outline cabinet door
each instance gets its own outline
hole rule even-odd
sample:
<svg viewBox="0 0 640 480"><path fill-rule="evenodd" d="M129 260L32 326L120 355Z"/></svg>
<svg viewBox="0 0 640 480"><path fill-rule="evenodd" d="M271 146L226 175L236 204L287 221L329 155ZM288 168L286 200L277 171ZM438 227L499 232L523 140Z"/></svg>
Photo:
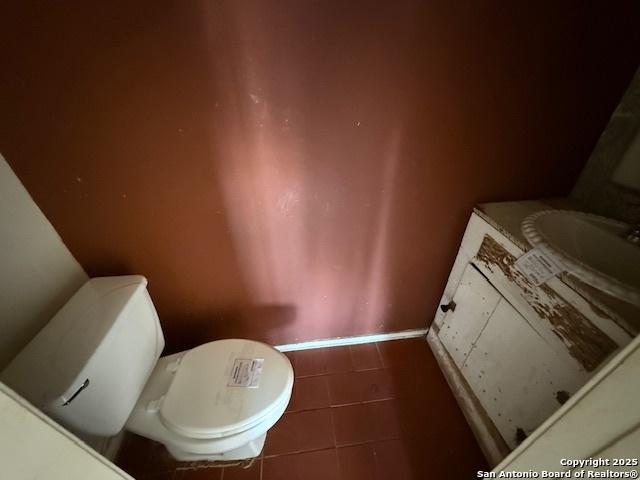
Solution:
<svg viewBox="0 0 640 480"><path fill-rule="evenodd" d="M461 372L507 444L514 448L546 419L581 386L582 378L574 365L569 364L559 358L556 352L505 299L501 298L467 358Z"/></svg>
<svg viewBox="0 0 640 480"><path fill-rule="evenodd" d="M468 264L464 271L459 284L452 299L455 304L455 309L447 312L438 336L459 369L462 369L473 346L497 305L500 299L499 293L483 277L472 264Z"/></svg>
<svg viewBox="0 0 640 480"><path fill-rule="evenodd" d="M472 264L468 264L453 298L456 305L455 310L447 312L438 336L479 401L507 444L513 449L558 408L583 382L578 366L560 355L500 294Z"/></svg>

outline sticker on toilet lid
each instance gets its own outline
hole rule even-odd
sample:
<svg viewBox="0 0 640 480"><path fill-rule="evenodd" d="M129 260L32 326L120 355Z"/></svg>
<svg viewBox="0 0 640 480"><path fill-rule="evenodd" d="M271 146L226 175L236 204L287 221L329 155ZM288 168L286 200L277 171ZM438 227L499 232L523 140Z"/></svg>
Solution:
<svg viewBox="0 0 640 480"><path fill-rule="evenodd" d="M264 358L256 358L252 359L235 359L229 378L227 386L234 387L258 388L264 362Z"/></svg>

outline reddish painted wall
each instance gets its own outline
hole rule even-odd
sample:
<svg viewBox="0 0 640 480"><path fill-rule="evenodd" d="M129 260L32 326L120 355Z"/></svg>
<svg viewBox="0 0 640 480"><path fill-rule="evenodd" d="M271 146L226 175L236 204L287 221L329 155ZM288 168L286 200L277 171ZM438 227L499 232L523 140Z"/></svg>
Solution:
<svg viewBox="0 0 640 480"><path fill-rule="evenodd" d="M46 6L24 1L2 7L2 45L0 149L77 258L91 276L136 273L146 275L172 351L223 336L246 336L276 343L424 327L431 321L472 205L479 201L519 199L567 193L639 62L638 2L574 2L522 2L308 1L179 1L169 2L79 2L75 5Z"/></svg>

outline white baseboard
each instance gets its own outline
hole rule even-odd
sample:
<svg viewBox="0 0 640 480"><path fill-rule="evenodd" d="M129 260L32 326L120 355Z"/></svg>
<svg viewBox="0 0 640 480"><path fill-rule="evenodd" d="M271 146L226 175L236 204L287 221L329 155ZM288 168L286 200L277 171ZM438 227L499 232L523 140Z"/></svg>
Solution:
<svg viewBox="0 0 640 480"><path fill-rule="evenodd" d="M357 336L318 340L309 341L275 346L275 348L282 352L313 349L318 348L334 347L369 343L419 337L426 337L428 328L423 329L405 330L405 331Z"/></svg>

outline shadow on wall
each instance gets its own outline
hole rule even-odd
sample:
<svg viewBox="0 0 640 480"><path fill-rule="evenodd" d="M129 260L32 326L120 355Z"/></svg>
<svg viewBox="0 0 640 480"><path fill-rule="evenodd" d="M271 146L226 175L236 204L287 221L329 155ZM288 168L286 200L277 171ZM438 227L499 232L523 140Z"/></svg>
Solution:
<svg viewBox="0 0 640 480"><path fill-rule="evenodd" d="M197 346L203 343L203 339L210 340L224 338L256 338L255 332L268 332L283 329L295 322L296 318L296 307L292 305L261 305L242 309L236 308L226 311L221 310L201 316L162 317L162 321L166 338L170 341L167 345L167 353Z"/></svg>
<svg viewBox="0 0 640 480"><path fill-rule="evenodd" d="M166 334L169 352L221 337L248 337L276 344L425 327L432 317L473 204L480 200L516 199L566 193L636 66L629 12L554 6L553 16L545 8L465 5L448 2L303 2L284 0L276 2L230 1L167 2L161 6L150 2L36 6L24 1L4 7L6 26L0 33L14 40L3 54L0 125L0 149L89 275L145 274ZM608 18L593 27L592 18Z"/></svg>

